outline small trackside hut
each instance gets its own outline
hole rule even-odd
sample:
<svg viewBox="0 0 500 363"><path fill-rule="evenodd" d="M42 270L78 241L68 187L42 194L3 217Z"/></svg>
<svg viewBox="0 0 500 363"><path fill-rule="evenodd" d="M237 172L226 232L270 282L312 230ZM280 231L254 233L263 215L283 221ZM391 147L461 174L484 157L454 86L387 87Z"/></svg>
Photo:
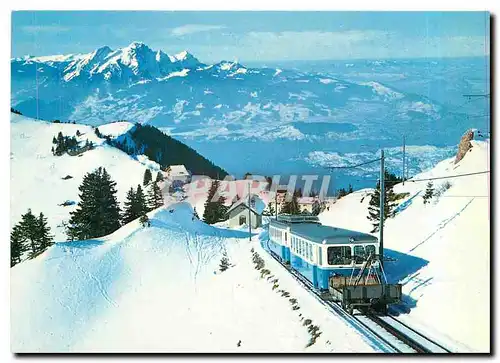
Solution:
<svg viewBox="0 0 500 363"><path fill-rule="evenodd" d="M350 311L355 308L371 308L384 311L388 304L399 302L401 295L401 285L397 284L388 285L377 254L379 247L378 239L370 234L339 228L321 225L316 216L304 215L280 215L277 220L271 220L269 224L269 239L267 247L279 260L288 265L310 282L313 287L319 291L328 299L341 302L342 306Z"/></svg>

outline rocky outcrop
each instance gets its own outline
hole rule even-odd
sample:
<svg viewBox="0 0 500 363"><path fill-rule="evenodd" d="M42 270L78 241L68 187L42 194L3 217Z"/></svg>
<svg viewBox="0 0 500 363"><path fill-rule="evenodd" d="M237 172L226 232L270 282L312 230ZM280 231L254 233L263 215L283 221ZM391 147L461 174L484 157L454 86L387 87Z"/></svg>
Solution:
<svg viewBox="0 0 500 363"><path fill-rule="evenodd" d="M458 147L458 151L456 155L455 162L455 164L462 160L466 153L472 148L472 144L471 142L474 138L474 132L471 128L464 133L464 134L461 139Z"/></svg>

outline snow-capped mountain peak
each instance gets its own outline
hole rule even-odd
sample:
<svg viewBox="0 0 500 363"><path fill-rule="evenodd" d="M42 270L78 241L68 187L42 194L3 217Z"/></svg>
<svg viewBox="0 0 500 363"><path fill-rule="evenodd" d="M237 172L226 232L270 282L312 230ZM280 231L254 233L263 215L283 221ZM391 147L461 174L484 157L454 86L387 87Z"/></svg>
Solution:
<svg viewBox="0 0 500 363"><path fill-rule="evenodd" d="M173 72L188 68L194 68L201 64L199 60L186 50L170 56L161 50L154 50L144 43L136 40L125 47L114 50L107 46L103 46L85 54L78 54L32 57L15 58L10 61L15 65L30 64L34 63L46 65L57 75L62 75L63 82L74 82L81 80L94 82L105 81L132 83L145 79L150 80L160 77L164 77Z"/></svg>
<svg viewBox="0 0 500 363"><path fill-rule="evenodd" d="M172 56L170 56L170 59L172 63L179 63L183 65L184 67L182 68L191 68L195 67L200 64L201 64L199 60L190 53L185 50Z"/></svg>

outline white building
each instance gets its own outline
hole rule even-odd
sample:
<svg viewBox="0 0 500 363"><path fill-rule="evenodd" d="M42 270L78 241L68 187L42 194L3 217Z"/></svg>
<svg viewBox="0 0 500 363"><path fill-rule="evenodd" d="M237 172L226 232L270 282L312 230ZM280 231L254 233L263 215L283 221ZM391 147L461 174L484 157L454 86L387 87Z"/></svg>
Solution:
<svg viewBox="0 0 500 363"><path fill-rule="evenodd" d="M317 203L319 208L319 202L320 204L319 198L315 197L301 197L297 200L300 212L304 212L313 213L314 207Z"/></svg>
<svg viewBox="0 0 500 363"><path fill-rule="evenodd" d="M228 218L227 222L229 227L238 227L244 225L248 225L249 218L250 220L252 228L259 228L262 224L262 212L265 206L263 202L256 196L251 196L251 207L248 206L248 197L245 197L234 203L229 209L227 213L228 214Z"/></svg>
<svg viewBox="0 0 500 363"><path fill-rule="evenodd" d="M189 182L191 177L191 173L188 171L184 165L171 165L167 167L166 171L166 175L168 179L172 182L177 181L183 184Z"/></svg>

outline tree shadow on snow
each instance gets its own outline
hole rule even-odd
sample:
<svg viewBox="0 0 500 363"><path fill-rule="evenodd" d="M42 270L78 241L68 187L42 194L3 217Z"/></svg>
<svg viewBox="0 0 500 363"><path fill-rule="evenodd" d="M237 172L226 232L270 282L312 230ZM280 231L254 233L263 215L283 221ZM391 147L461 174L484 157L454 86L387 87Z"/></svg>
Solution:
<svg viewBox="0 0 500 363"><path fill-rule="evenodd" d="M55 244L56 246L68 249L90 249L101 245L104 244L104 240L84 240L82 241L76 241L60 242L56 242Z"/></svg>

